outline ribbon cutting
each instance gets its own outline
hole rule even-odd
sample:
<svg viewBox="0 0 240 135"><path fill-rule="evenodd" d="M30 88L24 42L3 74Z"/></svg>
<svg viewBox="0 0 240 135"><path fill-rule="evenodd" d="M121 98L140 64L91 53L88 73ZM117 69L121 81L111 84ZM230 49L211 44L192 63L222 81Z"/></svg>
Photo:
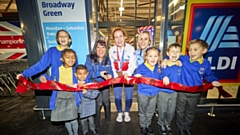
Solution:
<svg viewBox="0 0 240 135"><path fill-rule="evenodd" d="M90 90L96 90L100 88L105 87L109 85L120 84L138 84L140 83L155 86L161 88L166 88L171 89L176 91L189 92L193 93L200 92L205 92L209 90L209 89L213 89L213 85L210 83L206 83L202 85L198 86L185 86L181 84L173 82L172 83L171 81L169 85L164 85L162 80L152 79L154 78L140 77L134 77L130 76L126 78L123 76L115 78L113 78L102 82L98 82L88 83L83 85L73 84L69 85L67 84L63 84L53 81L48 80L46 83L42 83L38 84L28 80L26 78L22 77L19 78L17 87L16 92L19 93L26 93L28 89L35 90L57 90L73 92L82 91L83 89ZM232 97L229 93L224 90L222 86L218 87L217 86L219 94L223 96L224 97Z"/></svg>

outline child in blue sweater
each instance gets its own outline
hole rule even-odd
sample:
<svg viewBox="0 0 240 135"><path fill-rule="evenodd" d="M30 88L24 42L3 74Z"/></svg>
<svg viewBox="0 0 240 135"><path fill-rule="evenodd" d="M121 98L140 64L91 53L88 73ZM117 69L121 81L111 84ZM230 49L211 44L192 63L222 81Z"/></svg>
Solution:
<svg viewBox="0 0 240 135"><path fill-rule="evenodd" d="M153 134L153 131L150 126L152 121L152 117L155 111L156 107L157 100L157 96L159 91L159 88L154 86L143 84L138 84L138 100L139 118L141 130L141 133L142 135ZM159 49L155 47L151 47L147 49L144 57L145 61L145 62L140 65L139 65L134 74L135 77L139 77L143 76L158 79L160 79L159 69L158 67L161 57L160 53L161 54Z"/></svg>
<svg viewBox="0 0 240 135"><path fill-rule="evenodd" d="M58 67L62 65L62 61L60 60L62 51L67 48L69 48L72 42L71 36L70 35L67 31L63 30L59 30L56 34L56 40L58 44L58 46L49 48L43 55L41 59L35 64L33 65L29 68L25 70L20 74L17 75L17 79L20 77L18 76L31 77L37 74L42 72L48 68L50 65L51 67L51 73L52 73L59 68Z"/></svg>
<svg viewBox="0 0 240 135"><path fill-rule="evenodd" d="M217 78L215 77L211 71L211 67L210 62L206 59L203 58L203 56L208 50L208 45L204 40L198 39L197 39L190 41L188 44L188 50L189 56L185 55L186 56L181 56L180 59L182 62L182 68L180 78L180 83L187 86L195 86L202 85L203 83L202 79L204 79L208 82L210 82L215 86L220 86L220 83L219 83ZM176 107L177 117L176 122L178 129L179 134L182 135L192 135L191 129L191 125L194 119L196 109L199 97L200 97L200 93L199 93L178 92L177 103Z"/></svg>
<svg viewBox="0 0 240 135"><path fill-rule="evenodd" d="M67 129L69 135L78 135L78 120L77 122L78 114L78 107L80 103L80 97L78 92L58 91L54 90L51 97L50 101L51 117L51 121L58 122L65 122L65 126ZM74 83L77 84L78 82L77 78L74 75L76 67L75 65L76 61L76 54L73 50L69 49L66 49L62 51L62 55L61 60L63 62L62 66L59 66L57 70L53 71L52 75L51 76L48 80L52 80L65 84L69 84L69 85ZM47 79L47 76L40 76L40 81L44 83Z"/></svg>
<svg viewBox="0 0 240 135"><path fill-rule="evenodd" d="M98 96L100 92L97 90L83 90L82 95L82 96L79 109L78 108L79 115L81 119L81 123L82 127L83 135L87 135L89 133L88 129L89 129L95 134L93 135L97 134L95 130L94 116L96 112L96 102L95 100ZM78 79L79 83L77 84L81 84L84 85L85 83L89 83L90 81L88 80L91 80L87 78L88 74L88 71L86 66L84 65L79 65L76 67L76 71L75 75ZM81 93L80 91L80 95L81 97Z"/></svg>
<svg viewBox="0 0 240 135"><path fill-rule="evenodd" d="M173 91L175 90L160 88L160 90L158 94L157 109L158 107L158 123L161 135L167 135L165 134L172 135L172 131L170 127L172 120L175 114L176 103L177 97L177 92ZM166 52L166 53L169 58L169 59L166 65L166 68L162 68L161 71L163 79L163 83L166 85L167 85L171 82L177 82L178 84L179 80L181 71L181 66L179 66L179 64L178 60L181 54L181 45L174 43L169 46Z"/></svg>

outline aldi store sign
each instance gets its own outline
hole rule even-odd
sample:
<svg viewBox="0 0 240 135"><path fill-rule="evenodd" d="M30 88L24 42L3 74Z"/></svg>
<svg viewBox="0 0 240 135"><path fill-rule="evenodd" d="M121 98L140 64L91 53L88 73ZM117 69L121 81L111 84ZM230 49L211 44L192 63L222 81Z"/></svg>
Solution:
<svg viewBox="0 0 240 135"><path fill-rule="evenodd" d="M193 2L197 0L193 0L187 10L188 10L187 14L189 14L189 21L185 22L185 26L190 26L184 35L187 35L184 40L185 48L186 53L186 46L187 42L193 39L199 38L205 40L209 45L208 52L205 57L209 60L211 64L211 68L214 73L219 79L221 83L230 84L235 84L240 85L240 25L239 21L240 15L240 2L234 2L229 1L220 3L215 1L214 3L208 3L212 1L211 0L207 2L205 0Z"/></svg>

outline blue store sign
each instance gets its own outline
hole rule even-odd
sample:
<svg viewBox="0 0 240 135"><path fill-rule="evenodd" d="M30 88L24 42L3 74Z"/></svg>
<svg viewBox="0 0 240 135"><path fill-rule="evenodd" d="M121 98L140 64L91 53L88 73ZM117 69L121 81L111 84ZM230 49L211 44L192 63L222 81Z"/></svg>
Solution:
<svg viewBox="0 0 240 135"><path fill-rule="evenodd" d="M208 52L205 57L210 61L212 70L219 79L220 79L221 83L233 83L239 85L240 79L240 39L239 41L240 33L240 3L200 3L191 4L190 14L188 23L190 27L189 28L186 41L185 43L193 39L199 38L205 40L209 44L209 48Z"/></svg>

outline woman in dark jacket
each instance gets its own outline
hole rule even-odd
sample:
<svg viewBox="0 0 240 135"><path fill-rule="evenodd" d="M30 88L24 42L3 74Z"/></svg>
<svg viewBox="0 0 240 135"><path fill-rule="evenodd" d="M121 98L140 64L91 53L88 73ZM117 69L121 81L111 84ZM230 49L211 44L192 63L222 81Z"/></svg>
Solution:
<svg viewBox="0 0 240 135"><path fill-rule="evenodd" d="M111 64L111 62L109 58L108 53L106 42L103 40L97 40L95 43L95 44L91 53L87 57L86 62L85 64L88 70L89 74L89 76L92 82L101 82L108 79L112 78L113 74ZM100 93L96 101L96 112L95 121L96 131L98 132L100 125L100 115L101 107L104 106L105 116L107 124L108 123L110 123L110 117L111 119L110 112L110 94L109 87L110 86L99 89Z"/></svg>

